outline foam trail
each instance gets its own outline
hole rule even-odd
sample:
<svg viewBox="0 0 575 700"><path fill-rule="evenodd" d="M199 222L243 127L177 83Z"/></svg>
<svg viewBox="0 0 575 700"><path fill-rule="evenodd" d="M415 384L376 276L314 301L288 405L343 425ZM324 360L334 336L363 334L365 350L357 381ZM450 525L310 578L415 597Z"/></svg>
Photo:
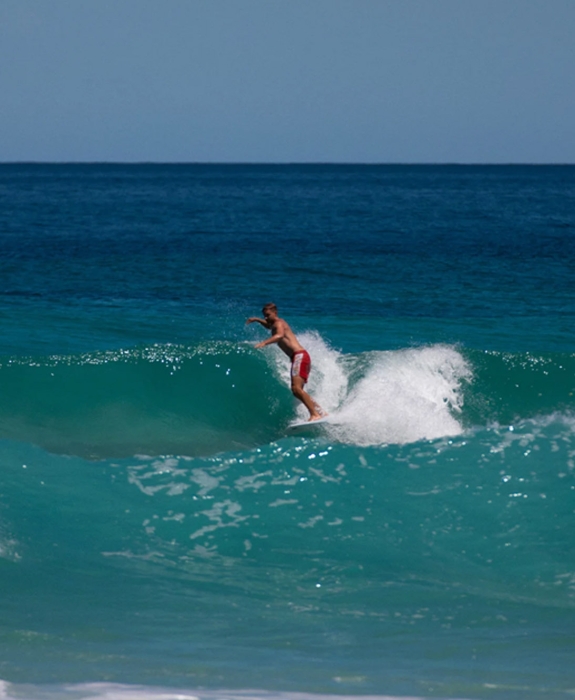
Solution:
<svg viewBox="0 0 575 700"><path fill-rule="evenodd" d="M458 351L449 346L437 345L428 347L390 352L372 352L366 357L367 365L364 375L352 388L337 415L338 425L333 428L334 437L342 441L365 445L389 443L405 443L460 434L463 429L453 414L461 410L462 396L460 390L462 381L470 379L471 373L467 363Z"/></svg>
<svg viewBox="0 0 575 700"><path fill-rule="evenodd" d="M301 692L285 692L258 690L215 690L197 689L187 690L138 685L129 685L117 683L85 683L49 686L17 685L0 680L0 698L4 700L70 700L234 700L422 700L422 698L411 696L369 695L346 695L320 694Z"/></svg>

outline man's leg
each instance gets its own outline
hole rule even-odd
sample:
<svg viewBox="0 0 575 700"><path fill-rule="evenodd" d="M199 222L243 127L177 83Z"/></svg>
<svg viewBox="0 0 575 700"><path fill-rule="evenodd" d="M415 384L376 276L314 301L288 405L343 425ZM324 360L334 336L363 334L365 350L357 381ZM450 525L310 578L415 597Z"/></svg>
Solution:
<svg viewBox="0 0 575 700"><path fill-rule="evenodd" d="M321 417L320 408L311 397L310 395L306 393L303 387L305 383L302 377L296 376L291 379L291 387L293 395L304 404L310 413L310 420L315 420Z"/></svg>

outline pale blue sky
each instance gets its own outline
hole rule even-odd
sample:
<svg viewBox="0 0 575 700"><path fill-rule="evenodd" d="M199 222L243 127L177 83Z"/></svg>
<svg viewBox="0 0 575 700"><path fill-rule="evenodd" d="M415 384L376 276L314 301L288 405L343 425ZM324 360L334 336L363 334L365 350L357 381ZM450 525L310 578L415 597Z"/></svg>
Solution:
<svg viewBox="0 0 575 700"><path fill-rule="evenodd" d="M575 163L575 0L0 0L0 161L317 162L468 162Z"/></svg>

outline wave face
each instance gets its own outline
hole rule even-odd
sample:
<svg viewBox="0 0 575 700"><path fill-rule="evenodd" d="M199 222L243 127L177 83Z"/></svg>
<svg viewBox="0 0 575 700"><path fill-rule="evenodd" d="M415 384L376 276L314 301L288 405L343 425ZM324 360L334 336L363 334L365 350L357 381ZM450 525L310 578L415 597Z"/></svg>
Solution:
<svg viewBox="0 0 575 700"><path fill-rule="evenodd" d="M289 392L288 362L280 352L257 352L247 344L208 342L189 347L165 346L71 356L3 359L0 369L0 462L3 468L0 513L0 560L5 678L13 682L84 681L87 672L96 680L184 687L230 688L259 687L355 694L375 693L383 686L396 695L415 694L424 686L439 697L477 697L493 693L513 698L529 658L543 666L522 685L532 696L560 697L571 673L556 649L567 638L575 603L575 581L571 530L575 465L575 419L571 413L573 356L477 352L446 345L352 354L340 353L312 332L301 335L315 362L308 390L335 419L320 432L292 436L286 428L299 410ZM6 684L5 697L29 692ZM89 692L85 686L71 686L60 694ZM141 691L115 688L120 696ZM42 694L35 684L29 697Z"/></svg>
<svg viewBox="0 0 575 700"><path fill-rule="evenodd" d="M536 353L522 352L518 353L487 351L466 351L466 357L473 368L472 377L465 392L465 425L480 425L494 421L505 424L521 419L561 412L572 412L575 407L575 356L571 353Z"/></svg>
<svg viewBox="0 0 575 700"><path fill-rule="evenodd" d="M280 405L281 389L266 368L265 359L245 346L213 342L189 348L170 346L155 346L139 349L43 358L11 358L2 363L0 374L3 390L0 400L0 433L6 438L34 443L54 452L95 458L132 455L139 452L159 454L167 451L192 455L210 453L228 449L248 448L269 440L277 433L277 425L287 419L287 408Z"/></svg>

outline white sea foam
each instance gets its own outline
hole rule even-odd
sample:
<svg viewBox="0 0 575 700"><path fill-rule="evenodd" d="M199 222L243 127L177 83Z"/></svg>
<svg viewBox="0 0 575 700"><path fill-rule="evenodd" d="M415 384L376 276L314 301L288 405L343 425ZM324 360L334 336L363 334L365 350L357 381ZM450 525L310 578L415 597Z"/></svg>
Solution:
<svg viewBox="0 0 575 700"><path fill-rule="evenodd" d="M371 695L337 695L290 692L281 692L254 690L184 690L147 686L110 683L88 683L53 685L19 685L0 680L0 699L5 700L206 700L421 700L421 698L409 696ZM334 682L350 682L350 679L335 677ZM360 682L362 678L357 678L355 682Z"/></svg>
<svg viewBox="0 0 575 700"><path fill-rule="evenodd" d="M329 347L317 333L302 333L301 341L311 354L313 368L307 390L332 417L333 423L326 428L330 438L351 444L372 445L391 443L405 443L460 434L463 428L456 417L462 406L461 383L471 378L471 370L461 353L452 346L438 345L394 351L377 351L355 356L346 356ZM289 369L283 357L275 355L277 370L284 382L289 383ZM304 419L307 415L304 406L297 406L298 418Z"/></svg>

